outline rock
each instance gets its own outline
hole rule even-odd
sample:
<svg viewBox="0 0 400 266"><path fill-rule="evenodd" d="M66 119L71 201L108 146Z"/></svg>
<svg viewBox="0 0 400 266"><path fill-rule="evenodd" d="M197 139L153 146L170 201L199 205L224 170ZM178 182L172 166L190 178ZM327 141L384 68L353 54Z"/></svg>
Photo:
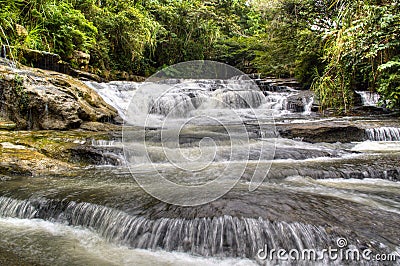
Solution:
<svg viewBox="0 0 400 266"><path fill-rule="evenodd" d="M121 71L114 70L110 71L103 71L102 75L105 79L111 81L111 80L128 81L139 82L143 82L147 79L145 77L134 75L125 71Z"/></svg>
<svg viewBox="0 0 400 266"><path fill-rule="evenodd" d="M62 73L68 73L68 67L70 66L60 63L62 62L61 57L57 54L50 53L42 51L29 49L20 49L19 52L21 53L23 60L22 58L22 63L26 65L31 66L42 69L56 71Z"/></svg>
<svg viewBox="0 0 400 266"><path fill-rule="evenodd" d="M299 93L295 95L288 97L287 102L287 108L289 111L296 112L304 112L306 109L306 105L310 103L312 97L314 97L314 93L310 91L299 91Z"/></svg>
<svg viewBox="0 0 400 266"><path fill-rule="evenodd" d="M3 175L30 175L65 174L84 165L93 164L109 164L118 165L124 163L124 160L122 147L116 146L91 146L94 139L104 140L113 139L122 139L121 132L108 131L99 132L79 130L57 131L34 131L0 132L0 181Z"/></svg>
<svg viewBox="0 0 400 266"><path fill-rule="evenodd" d="M345 143L359 141L364 141L366 138L366 134L364 129L356 127L357 126L347 125L325 124L321 125L315 124L291 124L287 125L276 126L281 137L293 139L298 138L304 141L314 143L322 142L333 143L340 142Z"/></svg>
<svg viewBox="0 0 400 266"><path fill-rule="evenodd" d="M88 64L91 56L82 52L77 55L78 58L75 64L82 69L81 70L73 69L69 63L62 61L61 57L57 54L50 53L42 51L29 49L24 49L12 47L2 44L0 58L7 58L7 55L11 53L11 49L17 50L21 57L22 57L21 62L25 65L45 70L49 70L69 75L74 77L81 78L85 80L93 80L99 82L105 81L97 75L92 73L88 73ZM8 66L11 63L17 63L9 61ZM3 60L0 64L5 65Z"/></svg>
<svg viewBox="0 0 400 266"><path fill-rule="evenodd" d="M301 87L299 83L294 79L290 78L283 79L268 77L264 78L260 78L257 74L256 76L250 76L250 78L254 78L253 79L263 92L264 91L286 91L292 89L294 89L298 90L302 88Z"/></svg>
<svg viewBox="0 0 400 266"><path fill-rule="evenodd" d="M105 80L98 76L98 75L83 71L77 70L73 69L75 70L71 70L70 75L71 75L80 79L81 80L88 81L105 82L103 81Z"/></svg>
<svg viewBox="0 0 400 266"><path fill-rule="evenodd" d="M106 123L94 122L84 122L80 127L80 129L88 131L99 132L122 131L120 126Z"/></svg>
<svg viewBox="0 0 400 266"><path fill-rule="evenodd" d="M29 170L23 167L22 167L17 163L13 163L1 162L0 165L0 174L5 175L12 175L27 176L31 176L32 174L33 173Z"/></svg>
<svg viewBox="0 0 400 266"><path fill-rule="evenodd" d="M123 156L123 152L121 148L113 147L95 147L86 145L84 146L80 146L74 147L66 151L70 153L70 158L69 162L74 163L86 164L93 165L122 165L124 161Z"/></svg>
<svg viewBox="0 0 400 266"><path fill-rule="evenodd" d="M129 81L138 82L143 82L147 79L145 77L136 75L130 75L129 77Z"/></svg>
<svg viewBox="0 0 400 266"><path fill-rule="evenodd" d="M0 130L12 130L16 129L16 124L10 121L1 121L0 124Z"/></svg>
<svg viewBox="0 0 400 266"><path fill-rule="evenodd" d="M40 153L31 149L13 149L13 147L0 148L0 155L2 159L2 162L0 162L0 174L5 175L33 176L43 174L52 174L64 172L74 169L75 166L71 164L47 157Z"/></svg>
<svg viewBox="0 0 400 266"><path fill-rule="evenodd" d="M53 72L25 67L18 69L14 69L0 64L0 97L2 100L0 104L0 115L5 118L12 121L16 124L17 129L53 129L64 130L78 128L84 122L113 122L117 115L117 111L106 103L103 100L96 92L81 82L66 75Z"/></svg>
<svg viewBox="0 0 400 266"><path fill-rule="evenodd" d="M90 60L90 55L81 51L74 51L72 56L70 59L70 60L72 64L76 64L80 69L87 71Z"/></svg>
<svg viewBox="0 0 400 266"><path fill-rule="evenodd" d="M353 98L354 106L363 106L363 103L361 95L355 92L353 94Z"/></svg>
<svg viewBox="0 0 400 266"><path fill-rule="evenodd" d="M354 108L351 111L351 115L360 116L365 116L378 115L378 116L390 114L393 112L385 108L370 106L359 106Z"/></svg>

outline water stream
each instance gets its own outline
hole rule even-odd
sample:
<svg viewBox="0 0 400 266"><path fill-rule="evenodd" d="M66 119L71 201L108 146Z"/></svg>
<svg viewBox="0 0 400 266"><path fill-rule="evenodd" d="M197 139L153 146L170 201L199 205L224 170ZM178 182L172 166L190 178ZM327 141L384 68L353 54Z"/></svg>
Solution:
<svg viewBox="0 0 400 266"><path fill-rule="evenodd" d="M398 254L400 246L400 122L391 118L322 118L311 111L313 96L299 96L302 108L293 109L293 96L298 97L302 92L291 89L278 92L268 92L240 90L234 92L224 87L224 81L192 81L190 91L180 87L157 100L149 99L147 112L155 126L146 132L149 158L169 180L194 185L207 183L220 173L229 179L234 172L225 173L224 169L231 160L228 131L239 134L238 126L245 125L248 132L249 144L239 148L237 158L247 157L247 167L234 188L224 196L207 204L193 207L183 207L167 204L152 197L142 190L134 180L126 164L115 166L98 166L75 170L63 175L45 175L34 177L1 175L0 198L0 224L1 244L8 247L0 251L22 258L27 264L66 265L232 265L275 264L281 261L266 262L257 258L257 252L266 245L272 249L323 249L336 246L338 237L345 237L350 246L362 249L371 249L374 254ZM178 123L190 114L213 114L224 120L224 127L206 120L195 121L180 132L179 150L189 158L197 158L203 152L210 153L217 147L216 155L205 170L189 174L174 167L165 153L165 149L175 150L175 145L164 147L161 142L160 119L173 111L172 122ZM345 119L360 123L365 130L364 142L310 143L297 139L282 138L274 127L289 124L301 125L331 123L342 123ZM130 82L116 82L106 83L86 82L93 88L126 119L129 102L141 84ZM256 167L271 164L269 174L256 191L249 192L249 184ZM122 157L122 139L110 140L88 140L87 144L106 149L112 147L113 152ZM152 173L152 166L139 161L135 170L137 175L145 177ZM242 120L240 124L225 112L224 104L229 105ZM206 137L213 138L213 145L206 145L199 151L198 144ZM134 125L127 125L127 129L134 137L139 129ZM262 149L273 150L274 154L261 158ZM330 261L325 258L319 264L340 264L348 262ZM158 181L150 186L163 190ZM360 264L375 265L374 262L364 261Z"/></svg>

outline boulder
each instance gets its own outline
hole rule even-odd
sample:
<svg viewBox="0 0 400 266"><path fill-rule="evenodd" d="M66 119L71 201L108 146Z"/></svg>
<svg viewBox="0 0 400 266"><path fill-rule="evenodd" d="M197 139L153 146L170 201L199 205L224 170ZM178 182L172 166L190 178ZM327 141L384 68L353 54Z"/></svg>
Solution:
<svg viewBox="0 0 400 266"><path fill-rule="evenodd" d="M124 164L123 152L121 148L113 147L95 147L88 145L82 146L77 146L67 150L69 154L69 162L74 163L94 165L114 165L116 166Z"/></svg>
<svg viewBox="0 0 400 266"><path fill-rule="evenodd" d="M292 139L300 139L307 142L314 143L324 142L329 143L334 143L338 142L347 143L351 142L364 141L366 138L366 134L364 129L351 125L346 124L342 125L338 124L290 124L286 125L283 125L276 127L281 137Z"/></svg>
<svg viewBox="0 0 400 266"><path fill-rule="evenodd" d="M81 69L87 71L90 60L90 55L81 51L74 51L70 60L73 64L75 64Z"/></svg>
<svg viewBox="0 0 400 266"><path fill-rule="evenodd" d="M66 75L53 72L25 67L18 69L9 67L0 61L0 115L5 119L10 120L16 124L17 129L56 129L63 130L79 128L83 122L113 122L117 116L117 112L114 108L110 106L93 90L80 81Z"/></svg>
<svg viewBox="0 0 400 266"><path fill-rule="evenodd" d="M43 51L28 49L20 49L19 51L22 57L22 63L26 65L31 66L42 69L56 71L62 73L68 73L69 66L62 63L61 57L57 54L55 54Z"/></svg>

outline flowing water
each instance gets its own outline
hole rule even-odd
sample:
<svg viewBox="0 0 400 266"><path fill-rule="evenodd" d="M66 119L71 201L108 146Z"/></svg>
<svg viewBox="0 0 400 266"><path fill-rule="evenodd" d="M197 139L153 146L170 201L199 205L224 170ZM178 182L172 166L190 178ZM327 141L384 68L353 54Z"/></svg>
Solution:
<svg viewBox="0 0 400 266"><path fill-rule="evenodd" d="M365 106L377 106L380 98L379 94L373 92L363 91L357 91L357 92L361 97L362 101Z"/></svg>
<svg viewBox="0 0 400 266"><path fill-rule="evenodd" d="M387 118L322 118L310 111L314 100L312 95L300 98L303 108L292 109L292 98L302 93L292 89L270 92L226 89L226 81L191 81L191 90L178 86L176 90L162 96L158 101L147 99L148 116L153 126L146 131L147 153L154 165L138 161L134 169L129 169L126 162L116 166L102 166L90 167L65 173L32 177L2 175L0 190L0 230L2 247L0 254L28 265L231 265L277 264L283 261L262 261L256 255L266 245L271 249L313 249L320 251L328 247L337 248L337 238L346 238L350 247L355 247L361 250L370 249L375 254L398 254L400 246L400 124L398 120ZM133 179L130 170L140 177L148 178L152 189L163 190L162 184L151 178L155 166L169 180L193 185L204 184L221 174L227 179L234 178L235 171L226 173L224 169L233 161L227 132L238 135L237 139L242 140L240 128L243 124L247 131L248 145L238 143L233 169L246 158L246 168L231 191L212 202L192 207L176 206L157 200L145 192ZM280 125L294 124L299 125L322 124L327 121L334 124L343 122L360 123L365 131L364 142L334 143L312 143L280 137L276 127ZM189 116L214 114L224 125L200 119L181 129L178 141L180 152L193 160L218 148L210 164L202 170L188 174L173 165L167 152L177 149L167 137L164 144L160 130L162 118L172 113L171 121L178 124ZM141 84L130 82L118 82L104 83L88 82L108 103L116 108L122 118L126 119L129 102ZM122 137L111 140L88 140L87 143L98 148L111 149L118 157L123 155ZM257 168L264 167L271 170L256 191L250 192L249 185ZM130 124L124 129L133 136L139 135L137 126ZM325 257L318 264L352 264L345 261L330 261ZM241 120L226 112L224 105L228 105ZM212 138L213 142L198 148L204 138ZM374 262L363 261L362 264L375 265ZM273 152L263 155L263 150ZM132 140L132 145L140 145ZM183 81L170 81L179 84Z"/></svg>

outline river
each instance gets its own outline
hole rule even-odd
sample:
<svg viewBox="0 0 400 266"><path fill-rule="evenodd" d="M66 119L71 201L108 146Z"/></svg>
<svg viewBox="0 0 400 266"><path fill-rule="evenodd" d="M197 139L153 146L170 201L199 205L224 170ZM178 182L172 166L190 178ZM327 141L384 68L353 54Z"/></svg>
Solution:
<svg viewBox="0 0 400 266"><path fill-rule="evenodd" d="M195 88L190 90L178 90L165 96L151 111L153 128L145 133L152 165L142 162L133 167L127 161L118 166L104 164L72 171L67 175L44 175L33 177L6 175L1 176L0 197L0 230L2 247L1 254L25 265L250 265L283 263L277 260L263 261L256 254L266 245L271 249L299 250L312 249L319 251L329 247L337 247L337 238L345 238L349 246L362 250L369 249L375 254L397 254L400 250L400 121L389 116L339 117L322 117L312 111L314 97L288 87L273 91L242 91L234 93L220 87L223 81L191 81ZM153 165L170 180L193 185L204 184L221 174L225 181L235 177L239 180L228 193L208 203L194 206L176 206L156 199L144 191L132 177L132 171L157 192L165 188L153 178ZM179 140L180 150L190 158L198 158L203 152L210 153L217 147L217 152L206 169L190 175L171 164L163 146L158 118L174 109L183 98L186 103L178 108L171 119L172 123L179 123L190 111L203 116L210 114L218 116L223 125L205 120L194 121L182 130ZM278 130L282 125L354 124L365 131L362 141L334 142L308 142L300 138L283 138ZM104 83L87 82L108 103L116 108L122 118L126 119L128 104L141 83L127 82ZM239 177L235 171L225 172L226 166L233 161L227 132L240 135L242 126L246 127L247 145L236 147L237 165L247 165ZM113 147L114 152L124 160L122 147L127 144L122 135L112 140L93 140L90 145L101 147ZM270 171L256 191L249 191L252 175L258 166ZM226 113L224 107L209 103L209 99L217 99L230 105L241 122ZM124 136L134 136L140 129L129 124L124 127ZM365 105L375 105L377 99L362 93ZM351 262L331 261L326 257L315 264L341 264ZM212 143L204 143L200 153L198 146L205 137L213 139ZM293 106L292 98L298 96L299 108ZM361 261L367 265L375 265L374 261ZM167 146L172 152L177 146ZM203 195L192 195L196 200Z"/></svg>

